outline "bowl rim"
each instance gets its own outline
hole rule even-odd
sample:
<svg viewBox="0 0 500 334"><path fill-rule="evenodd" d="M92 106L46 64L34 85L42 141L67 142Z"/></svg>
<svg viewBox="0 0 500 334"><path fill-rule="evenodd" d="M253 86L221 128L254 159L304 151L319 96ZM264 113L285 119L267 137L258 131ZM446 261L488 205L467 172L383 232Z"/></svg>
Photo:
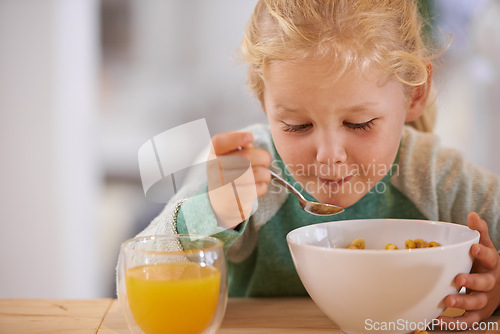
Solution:
<svg viewBox="0 0 500 334"><path fill-rule="evenodd" d="M352 254L356 254L360 252L364 254L389 254L393 255L402 254L407 254L419 252L430 252L435 251L439 252L464 246L464 245L477 243L479 242L480 234L477 230L470 229L467 225L434 220L412 219L390 218L370 218L368 219L350 219L318 223L299 227L287 233L286 240L289 246L294 245L299 245L303 247L315 249L322 249L328 252L343 252ZM306 229L321 225L329 225L337 223L368 221L376 221L374 220L393 221L408 221L434 225L440 224L444 224L470 231L474 234L465 241L437 247L406 249L400 249L393 251L388 251L384 249L364 249L332 248L323 246L297 242L293 240L291 235L294 233L298 233L297 231Z"/></svg>

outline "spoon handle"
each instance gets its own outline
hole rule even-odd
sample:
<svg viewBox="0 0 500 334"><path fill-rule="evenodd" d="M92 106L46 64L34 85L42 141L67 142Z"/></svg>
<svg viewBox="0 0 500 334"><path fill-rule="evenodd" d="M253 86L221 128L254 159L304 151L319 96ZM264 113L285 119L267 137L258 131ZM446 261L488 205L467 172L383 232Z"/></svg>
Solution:
<svg viewBox="0 0 500 334"><path fill-rule="evenodd" d="M270 172L272 177L274 177L280 184L284 186L291 192L301 200L305 200L305 199L301 193L288 182L285 180L280 176L273 171L269 169Z"/></svg>

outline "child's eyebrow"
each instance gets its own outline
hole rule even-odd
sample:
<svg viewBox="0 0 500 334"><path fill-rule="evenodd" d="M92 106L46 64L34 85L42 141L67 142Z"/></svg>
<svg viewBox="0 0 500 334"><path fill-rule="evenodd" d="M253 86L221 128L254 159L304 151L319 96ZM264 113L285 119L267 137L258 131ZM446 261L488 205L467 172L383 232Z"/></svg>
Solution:
<svg viewBox="0 0 500 334"><path fill-rule="evenodd" d="M347 113L365 112L370 111L374 111L379 104L375 102L365 102L367 103L363 103L344 107L337 109L338 112ZM296 108L291 106L287 106L279 104L278 104L274 106L278 113L295 113L300 112L303 110L300 108Z"/></svg>
<svg viewBox="0 0 500 334"><path fill-rule="evenodd" d="M339 111L346 112L362 112L371 111L375 110L378 105L378 103L372 102L366 102L368 103L364 103L356 105L340 108Z"/></svg>
<svg viewBox="0 0 500 334"><path fill-rule="evenodd" d="M275 105L274 107L277 112L281 114L288 113L296 113L302 111L301 108L297 108L289 106L281 105Z"/></svg>

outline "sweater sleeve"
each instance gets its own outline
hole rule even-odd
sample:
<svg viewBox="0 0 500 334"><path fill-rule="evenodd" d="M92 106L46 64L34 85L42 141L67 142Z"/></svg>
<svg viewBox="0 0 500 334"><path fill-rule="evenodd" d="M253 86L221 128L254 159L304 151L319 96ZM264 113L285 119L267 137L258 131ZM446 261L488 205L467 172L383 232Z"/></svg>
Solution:
<svg viewBox="0 0 500 334"><path fill-rule="evenodd" d="M391 181L394 186L408 197L415 205L428 219L465 224L468 213L475 211L488 223L490 236L498 250L500 246L500 180L498 176L465 160L462 154L453 149L441 147L438 139L434 135L421 133L410 128L405 128L402 139L398 164L398 171Z"/></svg>
<svg viewBox="0 0 500 334"><path fill-rule="evenodd" d="M244 232L248 223L248 219L238 225L234 230L221 227L213 210L210 204L210 200L206 191L200 191L199 194L186 200L182 203L177 215L176 222L177 232L180 234L194 234L212 236L216 237L224 242L224 249L227 251L236 239L240 237Z"/></svg>

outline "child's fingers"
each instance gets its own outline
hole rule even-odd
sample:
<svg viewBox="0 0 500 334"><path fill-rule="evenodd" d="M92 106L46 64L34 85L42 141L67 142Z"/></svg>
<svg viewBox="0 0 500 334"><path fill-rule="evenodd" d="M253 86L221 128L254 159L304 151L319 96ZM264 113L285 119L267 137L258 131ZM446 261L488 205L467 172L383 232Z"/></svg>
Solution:
<svg viewBox="0 0 500 334"><path fill-rule="evenodd" d="M495 275L491 272L485 272L487 273L475 274L459 274L455 279L455 284L461 287L465 287L471 290L487 292L493 289L496 283Z"/></svg>
<svg viewBox="0 0 500 334"><path fill-rule="evenodd" d="M451 295L447 296L444 301L447 307L458 308L466 310L478 310L482 309L486 306L488 302L488 298L485 292L474 292L469 294Z"/></svg>
<svg viewBox="0 0 500 334"><path fill-rule="evenodd" d="M250 145L253 141L253 135L248 132L228 132L218 134L212 137L212 144L216 155L224 155L237 150L240 148Z"/></svg>
<svg viewBox="0 0 500 334"><path fill-rule="evenodd" d="M234 155L243 157L250 161L251 165L254 167L263 167L267 168L271 163L271 157L270 153L264 150L251 148L247 148L232 154ZM270 179L270 175L269 173L269 177Z"/></svg>
<svg viewBox="0 0 500 334"><path fill-rule="evenodd" d="M259 197L264 195L267 193L269 185L269 183L261 182L255 184L256 188L257 196Z"/></svg>
<svg viewBox="0 0 500 334"><path fill-rule="evenodd" d="M483 267L489 270L495 270L498 264L499 259L499 255L496 249L485 246L481 244L475 244L471 246L470 253L479 261Z"/></svg>
<svg viewBox="0 0 500 334"><path fill-rule="evenodd" d="M468 214L467 219L467 224L471 230L477 230L480 234L480 243L489 247L493 247L494 249L494 246L489 236L488 229L488 227L485 221L481 219L479 215L476 212L472 212Z"/></svg>
<svg viewBox="0 0 500 334"><path fill-rule="evenodd" d="M253 166L253 170L255 182L258 183L262 182L263 183L269 183L271 179L271 175L268 169L264 167Z"/></svg>
<svg viewBox="0 0 500 334"><path fill-rule="evenodd" d="M253 170L257 195L259 197L267 193L268 188L271 177L270 173L267 167L255 167L254 165Z"/></svg>
<svg viewBox="0 0 500 334"><path fill-rule="evenodd" d="M248 146L240 150L231 152L231 156L244 158L249 161L252 167L258 167L267 168L271 163L271 157L270 153L266 151L261 149L256 149ZM222 167L224 169L231 169L235 167L231 164L227 163L225 165L223 162ZM237 166L240 167L242 166ZM270 174L269 177L270 179Z"/></svg>
<svg viewBox="0 0 500 334"><path fill-rule="evenodd" d="M252 168L253 176L252 183L247 182L250 180L243 180L247 183L242 183L241 179L238 183L238 187L245 189L250 186L254 187L256 191L257 197L259 197L267 193L268 187L271 177L269 170L265 167L257 167L253 166Z"/></svg>

